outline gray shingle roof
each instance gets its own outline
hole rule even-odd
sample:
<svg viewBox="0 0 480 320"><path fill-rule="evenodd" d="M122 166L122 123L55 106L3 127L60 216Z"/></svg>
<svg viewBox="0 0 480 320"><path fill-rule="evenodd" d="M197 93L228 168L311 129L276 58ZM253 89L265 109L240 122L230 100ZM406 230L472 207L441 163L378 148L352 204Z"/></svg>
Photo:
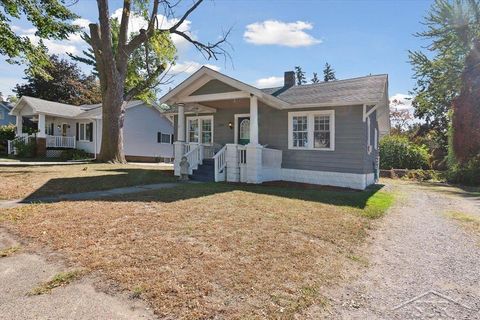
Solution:
<svg viewBox="0 0 480 320"><path fill-rule="evenodd" d="M314 103L323 104L345 104L349 105L358 103L373 102L371 103L382 101L388 79L387 75L373 75L364 77L326 82L321 83L287 87L266 88L261 90L266 93L274 96L286 102L293 104L310 104Z"/></svg>

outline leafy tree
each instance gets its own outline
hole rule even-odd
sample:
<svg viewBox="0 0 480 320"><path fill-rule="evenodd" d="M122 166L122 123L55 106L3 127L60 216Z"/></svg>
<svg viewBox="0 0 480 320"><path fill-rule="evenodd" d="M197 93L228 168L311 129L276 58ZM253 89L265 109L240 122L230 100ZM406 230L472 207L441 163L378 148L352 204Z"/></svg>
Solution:
<svg viewBox="0 0 480 320"><path fill-rule="evenodd" d="M466 66L462 75L462 87L460 95L454 100L453 107L454 111L452 121L452 146L457 160L462 164L466 163L470 159L480 154L480 62L480 39L478 39L466 59Z"/></svg>
<svg viewBox="0 0 480 320"><path fill-rule="evenodd" d="M26 36L17 35L12 28L12 19L26 18L37 29L36 35L42 39L52 39L59 40L66 39L70 33L75 31L79 28L71 24L71 20L75 19L77 16L65 7L62 0L9 0L0 2L1 11L0 16L0 54L7 57L7 62L17 64L28 62L31 66L27 71L31 74L40 75L45 77L49 76L45 69L49 65L49 61L46 48L41 41L37 46Z"/></svg>
<svg viewBox="0 0 480 320"><path fill-rule="evenodd" d="M26 75L27 84L16 84L14 91L18 97L24 96L29 96L64 103L77 105L98 103L101 101L101 97L98 82L93 75L88 76L84 75L76 64L60 58L54 54L50 58L51 63L45 70L51 77L45 78L40 75Z"/></svg>
<svg viewBox="0 0 480 320"><path fill-rule="evenodd" d="M324 74L324 81L326 82L336 80L335 73L335 72L329 63L327 62L325 65L323 72Z"/></svg>
<svg viewBox="0 0 480 320"><path fill-rule="evenodd" d="M222 45L226 42L227 33L214 43L203 43L193 38L188 32L182 31L181 26L185 21L199 6L204 0L197 0L190 6L180 18L176 18L175 11L179 7L178 2L174 3L168 0L124 0L118 35L118 43L115 51L108 0L97 0L99 23L93 23L89 25L91 41L100 82L102 98L102 140L99 160L110 162L125 162L123 147L123 129L125 110L128 101L156 85L158 79L167 69L168 65L166 61L157 65L145 66L146 74L129 90L125 90L128 86L129 61L133 56L135 51L143 46L147 51L150 46L158 57L166 57L171 49L171 35L178 35L195 46L207 59L214 58L227 54ZM141 29L138 34L130 38L128 30L131 15L139 15L147 20L147 29ZM162 27L157 20L160 11L169 18L175 18L172 26Z"/></svg>
<svg viewBox="0 0 480 320"><path fill-rule="evenodd" d="M296 66L295 68L294 66L295 72L295 76L297 84L298 85L302 85L307 83L305 73L300 66Z"/></svg>
<svg viewBox="0 0 480 320"><path fill-rule="evenodd" d="M319 77L318 79L318 75L315 71L313 74L313 78L311 80L312 83L315 84L320 82Z"/></svg>
<svg viewBox="0 0 480 320"><path fill-rule="evenodd" d="M415 97L412 103L415 109L415 116L424 120L423 131L428 132L433 131L432 137L436 140L436 144L445 150L448 143L448 129L450 124L449 113L454 99L459 95L461 86L461 74L465 64L465 58L473 46L473 41L480 33L480 18L479 2L475 0L436 0L432 6L430 12L424 19L423 24L427 27L426 31L417 33L416 36L431 41L430 45L426 48L428 52L416 51L409 51L410 62L413 68L416 85L412 93Z"/></svg>
<svg viewBox="0 0 480 320"><path fill-rule="evenodd" d="M128 62L127 73L125 87L125 94L141 82L146 81L149 73L148 68L166 63L172 65L175 61L176 48L170 38L166 38L167 41L163 56L156 55L151 43L147 43L140 47L134 50ZM82 56L67 53L73 60L86 64L93 67L93 74L98 76L93 48L91 46L91 38L85 31L80 37L91 47L82 52ZM159 82L163 79L159 79L156 83L138 94L134 98L142 100L149 103L153 103L159 91ZM118 47L118 41L120 29L120 25L118 19L112 17L111 21L112 43L114 53ZM137 34L133 34L129 36L134 36Z"/></svg>
<svg viewBox="0 0 480 320"><path fill-rule="evenodd" d="M429 165L428 161L429 159L428 151L425 146L416 144L410 141L406 137L394 135L387 135L380 142L380 169L428 169Z"/></svg>

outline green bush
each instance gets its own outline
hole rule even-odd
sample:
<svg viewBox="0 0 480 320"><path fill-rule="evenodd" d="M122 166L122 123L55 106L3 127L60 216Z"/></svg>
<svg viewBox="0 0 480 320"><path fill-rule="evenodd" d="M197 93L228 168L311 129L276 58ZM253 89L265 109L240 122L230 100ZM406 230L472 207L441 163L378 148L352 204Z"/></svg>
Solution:
<svg viewBox="0 0 480 320"><path fill-rule="evenodd" d="M82 160L87 159L90 157L88 153L86 151L79 149L65 149L62 153L60 157L63 160Z"/></svg>
<svg viewBox="0 0 480 320"><path fill-rule="evenodd" d="M385 136L380 142L380 169L389 169L393 168L398 169L429 169L429 157L427 147L410 142L407 138L398 136Z"/></svg>
<svg viewBox="0 0 480 320"><path fill-rule="evenodd" d="M407 174L403 177L408 180L425 181L444 182L445 180L445 176L444 172L440 171L432 170L414 169L416 170L408 170Z"/></svg>
<svg viewBox="0 0 480 320"><path fill-rule="evenodd" d="M463 165L456 163L455 164L451 163L447 174L447 178L449 182L462 184L465 185L477 186L480 185L480 154L475 157L471 159Z"/></svg>
<svg viewBox="0 0 480 320"><path fill-rule="evenodd" d="M35 153L36 144L34 139L26 139L29 141L25 142L24 140L15 141L14 143L14 147L16 150L16 156L20 158L29 158L34 157Z"/></svg>
<svg viewBox="0 0 480 320"><path fill-rule="evenodd" d="M12 140L14 139L16 135L15 130L16 129L15 125L2 125L4 126L0 126L0 141L5 141Z"/></svg>

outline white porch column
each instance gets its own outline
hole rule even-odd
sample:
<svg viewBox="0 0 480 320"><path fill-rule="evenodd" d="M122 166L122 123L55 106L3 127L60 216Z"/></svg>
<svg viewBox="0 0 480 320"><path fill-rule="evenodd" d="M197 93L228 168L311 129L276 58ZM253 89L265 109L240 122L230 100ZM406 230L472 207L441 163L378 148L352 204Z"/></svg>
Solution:
<svg viewBox="0 0 480 320"><path fill-rule="evenodd" d="M39 133L38 131L37 137L41 137L42 138L46 137L46 133L45 126L46 128L45 114L39 114L38 117L38 127Z"/></svg>
<svg viewBox="0 0 480 320"><path fill-rule="evenodd" d="M23 118L21 114L17 114L19 115L16 115L16 132L17 136L21 136L22 134L23 122Z"/></svg>
<svg viewBox="0 0 480 320"><path fill-rule="evenodd" d="M258 125L258 99L256 96L252 95L250 97L250 144L254 145L258 145L259 143L258 134L259 130Z"/></svg>
<svg viewBox="0 0 480 320"><path fill-rule="evenodd" d="M178 104L178 120L177 137L177 141L180 141L185 142L185 131L186 133L185 126L185 112L184 105L182 104Z"/></svg>

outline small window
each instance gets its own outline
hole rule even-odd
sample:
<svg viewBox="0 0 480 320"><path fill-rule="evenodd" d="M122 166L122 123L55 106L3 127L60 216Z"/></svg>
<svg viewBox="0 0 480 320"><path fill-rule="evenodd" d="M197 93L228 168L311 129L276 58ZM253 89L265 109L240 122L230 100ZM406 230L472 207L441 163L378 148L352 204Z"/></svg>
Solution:
<svg viewBox="0 0 480 320"><path fill-rule="evenodd" d="M46 135L48 135L53 136L54 134L54 123L47 123L46 126Z"/></svg>
<svg viewBox="0 0 480 320"><path fill-rule="evenodd" d="M192 119L188 121L188 129L189 133L188 138L189 136L189 142L199 142L199 128L198 124L199 120L197 119Z"/></svg>
<svg viewBox="0 0 480 320"><path fill-rule="evenodd" d="M87 141L92 141L92 125L90 124L85 124L85 137Z"/></svg>
<svg viewBox="0 0 480 320"><path fill-rule="evenodd" d="M308 120L307 116L294 116L293 119L293 146L296 147L307 147L308 145Z"/></svg>
<svg viewBox="0 0 480 320"><path fill-rule="evenodd" d="M289 149L324 150L331 151L334 150L334 110L318 110L314 111L288 112L288 145Z"/></svg>
<svg viewBox="0 0 480 320"><path fill-rule="evenodd" d="M167 134L159 132L158 131L157 137L157 141L158 143L171 144L172 142L171 140L172 136L171 134Z"/></svg>
<svg viewBox="0 0 480 320"><path fill-rule="evenodd" d="M202 119L202 143L207 144L211 144L212 142L212 120L210 119Z"/></svg>
<svg viewBox="0 0 480 320"><path fill-rule="evenodd" d="M83 141L87 140L85 138L85 125L86 124L82 123L80 125L80 131L79 129L80 133L79 131L80 136L79 140Z"/></svg>
<svg viewBox="0 0 480 320"><path fill-rule="evenodd" d="M196 117L187 117L187 142L192 143L213 144L213 116L198 116Z"/></svg>

